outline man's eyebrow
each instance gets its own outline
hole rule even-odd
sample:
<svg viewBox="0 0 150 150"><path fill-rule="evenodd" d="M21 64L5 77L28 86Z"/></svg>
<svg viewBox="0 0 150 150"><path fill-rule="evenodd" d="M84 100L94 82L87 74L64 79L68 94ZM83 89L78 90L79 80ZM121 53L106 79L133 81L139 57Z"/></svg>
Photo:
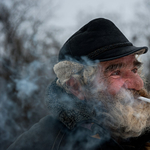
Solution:
<svg viewBox="0 0 150 150"><path fill-rule="evenodd" d="M137 60L133 62L133 66L136 67L140 68L143 64L144 63L137 61L139 60Z"/></svg>
<svg viewBox="0 0 150 150"><path fill-rule="evenodd" d="M120 69L126 66L125 65L124 63L118 63L116 64L112 64L107 67L106 68L104 71L104 73L108 73L109 71L113 71L117 69Z"/></svg>
<svg viewBox="0 0 150 150"><path fill-rule="evenodd" d="M112 64L107 67L106 68L104 71L104 73L108 73L109 71L113 71L117 69L120 69L126 66L126 64L122 63L118 63L116 64ZM140 68L141 67L143 63L142 63L137 60L133 62L133 66L136 67Z"/></svg>

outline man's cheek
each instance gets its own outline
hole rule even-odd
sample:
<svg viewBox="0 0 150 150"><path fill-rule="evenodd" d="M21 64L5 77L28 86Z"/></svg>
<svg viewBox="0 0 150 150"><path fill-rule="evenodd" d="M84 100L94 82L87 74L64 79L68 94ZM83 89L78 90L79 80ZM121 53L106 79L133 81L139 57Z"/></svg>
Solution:
<svg viewBox="0 0 150 150"><path fill-rule="evenodd" d="M116 94L120 91L124 84L124 81L120 79L113 79L115 80L111 80L108 84L108 91L111 95L115 95Z"/></svg>

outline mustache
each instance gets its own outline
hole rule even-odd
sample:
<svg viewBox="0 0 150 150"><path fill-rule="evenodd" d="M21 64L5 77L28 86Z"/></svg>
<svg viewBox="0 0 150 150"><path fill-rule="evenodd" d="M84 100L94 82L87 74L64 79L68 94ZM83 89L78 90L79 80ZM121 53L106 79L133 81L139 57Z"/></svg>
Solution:
<svg viewBox="0 0 150 150"><path fill-rule="evenodd" d="M139 96L146 97L146 98L150 98L150 93L145 89L140 89L142 90L138 91Z"/></svg>
<svg viewBox="0 0 150 150"><path fill-rule="evenodd" d="M144 89L138 90L140 91L132 90L127 90L132 94L133 94L134 97L139 97L140 96L148 98L150 98L150 95L147 90L143 88Z"/></svg>
<svg viewBox="0 0 150 150"><path fill-rule="evenodd" d="M148 91L144 88L143 89L136 91L138 90L128 89L123 89L117 94L116 95L114 98L118 98L116 99L120 98L121 99L127 96L128 95L130 95L130 98L137 99L139 98L137 97L141 97L150 98L150 95Z"/></svg>

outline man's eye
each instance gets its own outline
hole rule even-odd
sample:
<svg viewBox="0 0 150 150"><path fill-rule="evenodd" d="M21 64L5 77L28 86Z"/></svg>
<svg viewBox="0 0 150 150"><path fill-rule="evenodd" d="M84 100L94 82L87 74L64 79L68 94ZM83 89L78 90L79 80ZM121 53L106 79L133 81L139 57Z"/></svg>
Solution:
<svg viewBox="0 0 150 150"><path fill-rule="evenodd" d="M137 73L138 69L136 68L135 67L132 71L133 73Z"/></svg>
<svg viewBox="0 0 150 150"><path fill-rule="evenodd" d="M116 76L120 75L120 70L116 70L118 71L114 71L112 74L111 72L111 76Z"/></svg>

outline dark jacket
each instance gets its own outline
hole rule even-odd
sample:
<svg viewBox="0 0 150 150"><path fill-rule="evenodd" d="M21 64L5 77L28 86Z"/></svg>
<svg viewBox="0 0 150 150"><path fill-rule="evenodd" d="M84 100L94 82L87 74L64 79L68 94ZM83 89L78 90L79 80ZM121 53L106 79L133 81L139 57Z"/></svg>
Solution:
<svg viewBox="0 0 150 150"><path fill-rule="evenodd" d="M103 117L101 117L101 121L96 120L96 110L93 103L88 103L85 101L78 100L77 98L70 94L67 94L62 88L58 87L54 81L48 88L47 97L47 101L48 107L50 111L50 115L46 116L33 126L26 132L19 136L17 140L7 149L10 150L127 150L135 150L133 149L142 150L145 146L145 145L150 138L149 133L145 134L140 137L127 139L125 140L117 141L109 135L109 130L104 128L102 124L103 120ZM102 110L102 108L98 108L96 109ZM97 137L94 135L98 135Z"/></svg>

